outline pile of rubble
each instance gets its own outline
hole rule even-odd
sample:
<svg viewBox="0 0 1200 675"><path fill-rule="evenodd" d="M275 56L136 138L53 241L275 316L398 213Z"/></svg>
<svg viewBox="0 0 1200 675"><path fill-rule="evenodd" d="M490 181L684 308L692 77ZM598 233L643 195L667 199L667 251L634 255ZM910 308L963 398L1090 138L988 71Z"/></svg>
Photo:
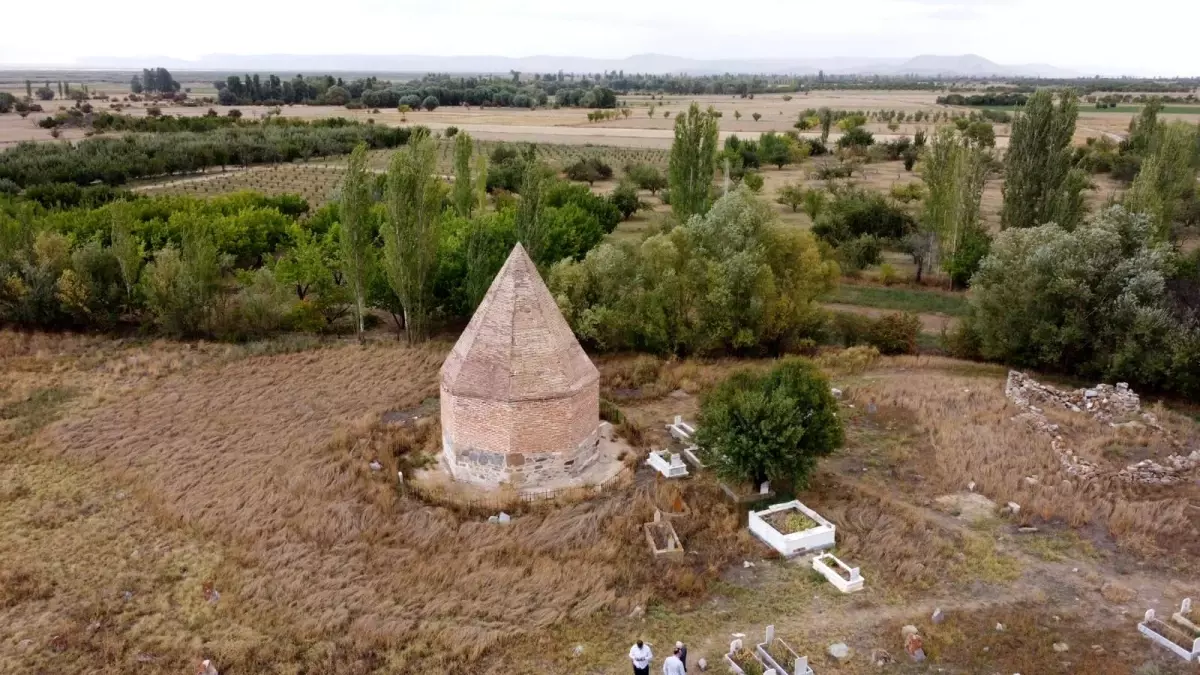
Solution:
<svg viewBox="0 0 1200 675"><path fill-rule="evenodd" d="M1024 411L1013 419L1024 419L1036 429L1051 436L1051 445L1066 473L1088 479L1100 471L1097 465L1076 455L1068 446L1060 433L1060 428L1046 417L1044 409L1051 406L1075 412L1086 413L1098 421L1114 427L1150 428L1160 432L1164 431L1154 415L1141 409L1140 399L1125 382L1113 385L1101 384L1091 388L1065 392L1040 383L1017 371L1009 371L1005 389L1006 397ZM1117 474L1119 478L1131 482L1157 484L1171 484L1179 480L1180 475L1200 468L1200 449L1187 456L1173 454L1167 457L1164 465L1149 459L1127 466Z"/></svg>

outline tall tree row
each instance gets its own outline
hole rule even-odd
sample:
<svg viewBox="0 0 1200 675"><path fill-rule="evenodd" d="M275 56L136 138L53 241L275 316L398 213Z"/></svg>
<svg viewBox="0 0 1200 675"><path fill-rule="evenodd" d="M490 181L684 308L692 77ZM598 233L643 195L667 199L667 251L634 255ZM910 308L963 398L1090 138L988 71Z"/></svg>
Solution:
<svg viewBox="0 0 1200 675"><path fill-rule="evenodd" d="M1024 110L1013 121L1009 148L1006 158L1006 174L1003 189L1002 228L1034 227L1053 221L1069 231L1080 223L1084 214L1082 191L1087 185L1086 175L1073 167L1073 152L1071 141L1075 129L1078 106L1076 95L1072 91L1060 92L1057 106L1050 90L1040 90L1031 96Z"/></svg>
<svg viewBox="0 0 1200 675"><path fill-rule="evenodd" d="M384 265L389 283L402 304L407 338L410 343L421 342L428 338L433 311L433 285L437 264L437 255L441 234L442 208L446 187L436 172L437 144L426 134L417 134L408 146L395 153L387 174L385 199L387 215L381 229L384 246Z"/></svg>
<svg viewBox="0 0 1200 675"><path fill-rule="evenodd" d="M718 146L718 122L713 110L702 111L697 103L692 103L687 112L676 117L675 136L669 160L670 188L670 200L673 212L680 222L686 222L691 216L706 213L710 205L711 186L716 172L716 161Z"/></svg>

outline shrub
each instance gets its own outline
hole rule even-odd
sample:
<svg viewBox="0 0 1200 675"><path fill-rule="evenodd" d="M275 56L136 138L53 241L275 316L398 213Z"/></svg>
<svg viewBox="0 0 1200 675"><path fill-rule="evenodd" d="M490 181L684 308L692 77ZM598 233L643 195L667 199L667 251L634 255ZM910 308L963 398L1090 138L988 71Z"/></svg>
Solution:
<svg viewBox="0 0 1200 675"><path fill-rule="evenodd" d="M834 313L833 330L835 339L847 347L860 346L871 346L883 354L894 354L915 353L917 349L917 340L920 330L920 323L918 315L907 313L888 313L876 319L861 315L845 312Z"/></svg>
<svg viewBox="0 0 1200 675"><path fill-rule="evenodd" d="M814 234L835 246L869 234L881 240L899 241L915 229L915 220L905 209L875 192L861 189L840 190L817 219L813 228Z"/></svg>
<svg viewBox="0 0 1200 675"><path fill-rule="evenodd" d="M448 126L444 131L445 138L452 138L458 133L459 129L455 126Z"/></svg>
<svg viewBox="0 0 1200 675"><path fill-rule="evenodd" d="M760 192L763 186L764 182L762 175L757 172L747 172L743 178L743 184L753 192L757 194Z"/></svg>
<svg viewBox="0 0 1200 675"><path fill-rule="evenodd" d="M578 160L567 167L564 172L567 178L571 180L585 182L592 184L597 180L605 180L612 177L613 171L610 165L594 157L589 157Z"/></svg>
<svg viewBox="0 0 1200 675"><path fill-rule="evenodd" d="M697 442L717 474L726 480L758 484L766 480L798 486L805 485L819 458L831 454L844 443L844 431L828 379L807 359L793 357L784 360L766 373L744 370L735 373L702 398L698 421Z"/></svg>
<svg viewBox="0 0 1200 675"><path fill-rule="evenodd" d="M880 240L876 237L868 234L847 241L838 247L838 257L843 269L851 271L860 271L866 268L879 263L881 259L882 247Z"/></svg>
<svg viewBox="0 0 1200 675"><path fill-rule="evenodd" d="M891 286L898 282L898 275L894 266L889 263L883 263L880 267L879 278L880 282L887 286Z"/></svg>

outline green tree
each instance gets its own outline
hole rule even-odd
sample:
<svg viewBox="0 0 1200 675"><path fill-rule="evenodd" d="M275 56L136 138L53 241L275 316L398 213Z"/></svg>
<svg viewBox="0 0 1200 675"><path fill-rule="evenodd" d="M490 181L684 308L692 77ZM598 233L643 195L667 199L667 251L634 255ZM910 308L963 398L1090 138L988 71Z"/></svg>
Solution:
<svg viewBox="0 0 1200 675"><path fill-rule="evenodd" d="M542 259L546 252L546 224L542 218L546 178L544 166L536 161L532 145L526 155L516 218L516 227L517 241L521 242L530 256L538 265L553 261Z"/></svg>
<svg viewBox="0 0 1200 675"><path fill-rule="evenodd" d="M375 233L370 213L372 201L371 192L372 178L366 167L367 144L359 144L351 154L342 186L340 205L340 245L343 272L354 299L356 327L360 340L365 329L365 320L367 293L373 258Z"/></svg>
<svg viewBox="0 0 1200 675"><path fill-rule="evenodd" d="M742 183L755 194L760 192L764 184L764 180L761 174L756 171L745 172Z"/></svg>
<svg viewBox="0 0 1200 675"><path fill-rule="evenodd" d="M211 321L222 272L223 264L208 224L202 217L190 215L183 229L182 245L178 248L171 245L156 254L142 276L142 283L148 306L158 327L166 333L177 336L185 336L201 334L211 329Z"/></svg>
<svg viewBox="0 0 1200 675"><path fill-rule="evenodd" d="M1023 112L1015 117L1005 163L1004 199L1001 213L1002 227L1007 228L1032 227L1052 222L1070 230L1080 223L1084 214L1081 193L1087 178L1074 168L1072 142L1079 107L1073 91L1061 91L1059 104L1055 106L1051 90L1040 90L1030 96Z"/></svg>
<svg viewBox="0 0 1200 675"><path fill-rule="evenodd" d="M1137 117L1130 120L1128 146L1131 153L1138 156L1142 156L1149 152L1152 144L1157 135L1158 129L1158 114L1162 108L1161 99L1155 97L1145 104Z"/></svg>
<svg viewBox="0 0 1200 675"><path fill-rule="evenodd" d="M822 107L817 114L819 120L820 130L820 139L823 145L828 143L828 139L834 122L832 111L826 107Z"/></svg>
<svg viewBox="0 0 1200 675"><path fill-rule="evenodd" d="M618 208L622 215L623 219L628 220L638 210L640 203L635 186L627 180L623 180L619 184L609 196L610 201Z"/></svg>
<svg viewBox="0 0 1200 675"><path fill-rule="evenodd" d="M844 431L829 381L810 360L789 357L765 373L744 370L734 373L703 398L698 419L697 443L717 475L728 481L750 483L756 486L766 480L804 487L819 458L830 455L844 444Z"/></svg>
<svg viewBox="0 0 1200 675"><path fill-rule="evenodd" d="M1156 238L1161 241L1172 239L1173 229L1185 199L1195 199L1197 168L1196 160L1197 130L1185 122L1172 122L1159 125L1141 169L1125 198L1125 206L1131 211L1145 213L1150 219Z"/></svg>
<svg viewBox="0 0 1200 675"><path fill-rule="evenodd" d="M437 108L440 104L439 99L434 96L430 95L422 99L421 105L424 109L431 112Z"/></svg>
<svg viewBox="0 0 1200 675"><path fill-rule="evenodd" d="M455 179L453 187L452 198L457 214L462 217L470 218L478 202L477 191L472 179L471 163L474 147L472 138L468 133L464 132L455 136L454 145L454 175Z"/></svg>
<svg viewBox="0 0 1200 675"><path fill-rule="evenodd" d="M785 185L777 190L777 195L776 202L783 205L789 206L793 212L797 212L805 197L806 191L801 183L794 183Z"/></svg>
<svg viewBox="0 0 1200 675"><path fill-rule="evenodd" d="M437 256L441 235L442 205L446 189L437 174L437 145L427 134L419 134L410 144L394 154L386 177L386 195L387 217L382 227L385 268L389 282L402 304L407 338L411 345L428 339L433 310L432 302L434 277L437 267Z"/></svg>
<svg viewBox="0 0 1200 675"><path fill-rule="evenodd" d="M921 279L924 262L933 263L939 254L944 263L955 259L965 238L980 228L980 205L990 157L971 139L949 126L939 128L928 147L922 167L922 177L928 189L919 226L920 232L927 235L919 240L928 244L928 250L913 257L918 260L917 280Z"/></svg>
<svg viewBox="0 0 1200 675"><path fill-rule="evenodd" d="M1071 232L1055 224L1002 231L972 281L971 312L963 326L962 345L973 346L979 356L1024 367L1065 372L1093 380L1126 381L1191 396L1200 395L1200 329L1171 307L1168 280L1177 270L1170 246L1154 239L1151 219L1117 206L1104 210Z"/></svg>
<svg viewBox="0 0 1200 675"><path fill-rule="evenodd" d="M826 209L828 204L828 193L819 189L810 189L803 192L802 205L802 211L815 223L817 220Z"/></svg>
<svg viewBox="0 0 1200 675"><path fill-rule="evenodd" d="M758 154L762 161L768 164L776 165L779 170L792 161L794 152L794 144L789 137L776 134L775 132L765 132L758 142Z"/></svg>
<svg viewBox="0 0 1200 675"><path fill-rule="evenodd" d="M712 110L702 111L697 103L692 103L687 112L676 117L674 141L671 150L669 172L672 210L679 221L683 222L692 216L707 212L710 202L710 194L716 170L716 158L718 147L718 127L717 118Z"/></svg>
<svg viewBox="0 0 1200 675"><path fill-rule="evenodd" d="M625 167L625 175L640 189L649 190L651 194L655 194L660 190L667 187L667 179L658 168L647 164L636 164Z"/></svg>
<svg viewBox="0 0 1200 675"><path fill-rule="evenodd" d="M126 307L131 308L136 304L135 299L142 269L145 259L145 245L142 239L133 234L134 219L131 207L126 204L119 204L112 207L111 248L118 264L125 291L125 299Z"/></svg>

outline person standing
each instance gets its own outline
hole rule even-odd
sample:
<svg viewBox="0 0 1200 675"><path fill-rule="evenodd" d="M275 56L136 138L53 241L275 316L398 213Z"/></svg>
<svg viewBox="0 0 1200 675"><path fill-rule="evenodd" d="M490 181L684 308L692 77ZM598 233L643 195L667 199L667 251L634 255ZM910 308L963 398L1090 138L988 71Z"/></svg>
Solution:
<svg viewBox="0 0 1200 675"><path fill-rule="evenodd" d="M663 675L685 675L686 671L683 663L680 657L680 647L675 647L673 654L665 659L663 667Z"/></svg>
<svg viewBox="0 0 1200 675"><path fill-rule="evenodd" d="M677 654L685 672L687 671L687 666L686 662L687 654L687 649L685 644L680 641L677 641L675 647L677 651Z"/></svg>
<svg viewBox="0 0 1200 675"><path fill-rule="evenodd" d="M649 675L649 668L652 658L652 653L650 647L644 643L642 639L638 639L635 644L630 649L629 656L632 662L634 675Z"/></svg>

